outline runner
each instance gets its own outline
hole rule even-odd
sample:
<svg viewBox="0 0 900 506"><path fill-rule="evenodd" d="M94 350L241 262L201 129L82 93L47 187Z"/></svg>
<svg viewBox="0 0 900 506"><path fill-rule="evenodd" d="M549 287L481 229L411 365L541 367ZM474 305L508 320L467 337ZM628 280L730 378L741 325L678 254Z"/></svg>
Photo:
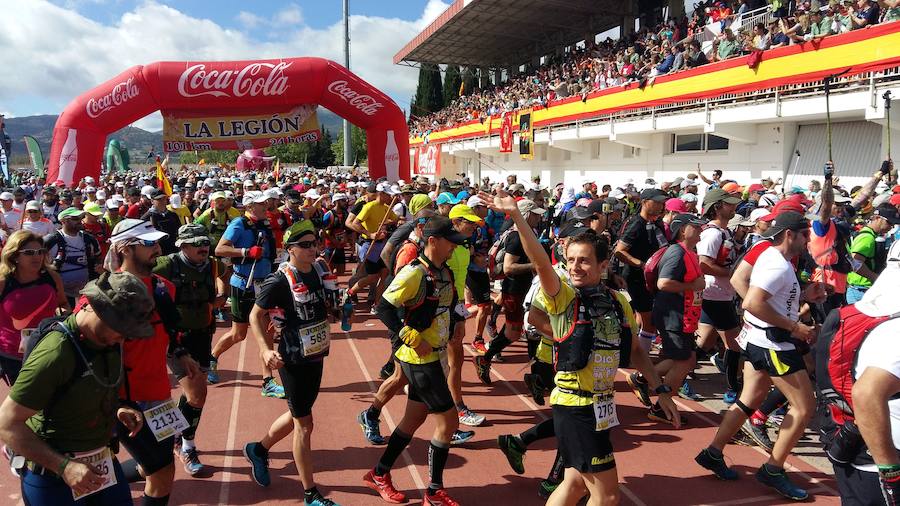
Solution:
<svg viewBox="0 0 900 506"><path fill-rule="evenodd" d="M97 277L97 270L101 260L99 243L91 234L83 231L82 219L84 212L75 208L69 208L60 212L59 217L62 229L45 237L45 248L53 266L60 274L63 281L64 289L70 305L74 307L76 298L79 292L89 280Z"/></svg>
<svg viewBox="0 0 900 506"><path fill-rule="evenodd" d="M109 446L116 419L125 434L135 435L144 425L143 414L118 402L118 390L124 379L122 345L124 338L143 339L154 335L151 321L154 304L141 279L127 273L106 274L91 282L81 291L87 302L72 315L48 328L26 360L18 379L0 408L0 438L26 460L18 467L22 475L22 495L26 504L45 505L76 505L75 498L86 497L105 505L132 505L131 492L120 465Z"/></svg>
<svg viewBox="0 0 900 506"><path fill-rule="evenodd" d="M335 193L331 199L333 207L324 214L322 234L324 239L324 255L335 274L340 276L345 273L347 261L345 251L348 235L345 223L348 214L347 209L347 195L343 193Z"/></svg>
<svg viewBox="0 0 900 506"><path fill-rule="evenodd" d="M423 500L426 505L457 506L457 502L450 498L443 484L443 471L447 461L451 439L458 426L459 421L445 375L440 363L439 352L446 347L451 337L450 330L457 319L453 310L457 302L452 273L445 264L456 246L464 243L466 237L455 231L449 219L436 216L429 219L423 231L424 253L415 261L401 270L385 291L378 308L378 316L403 342L396 354L403 373L409 383L409 396L404 416L390 437L386 448L376 466L363 477L365 485L377 491L385 501L392 503L406 502L406 496L394 488L389 474L396 460L411 441L415 432L431 413L436 424L428 450L429 473L431 480ZM401 321L397 311L400 307L406 310L405 319Z"/></svg>
<svg viewBox="0 0 900 506"><path fill-rule="evenodd" d="M254 482L262 486L269 486L268 451L273 445L289 433L293 433L293 455L303 487L305 504L311 506L334 506L335 502L324 497L315 484L313 473L311 439L313 428L312 408L318 395L323 372L324 358L329 354L330 334L327 316L332 308L328 307L338 296L334 293L328 293L323 281L324 272L315 264L317 243L315 231L307 229L288 229L284 241L290 260L279 267L273 275L268 277L259 289L249 318L264 361L269 368L278 370L285 388L289 411L277 419L261 441L249 443L244 447L244 455L251 463ZM271 317L281 336L276 352L268 327Z"/></svg>
<svg viewBox="0 0 900 506"><path fill-rule="evenodd" d="M206 373L209 367L211 349L215 323L212 313L213 307L224 303L227 294L217 292L218 270L216 261L209 256L211 242L204 227L199 224L189 224L180 226L175 244L181 251L157 259L153 272L172 282L175 288L174 303L178 313L177 329L180 333L179 343L198 365L201 372L190 377L180 361L170 355L168 364L183 392L178 401L178 406L189 426L175 441L175 451L182 460L186 472L192 476L199 475L203 470L194 441L207 395Z"/></svg>

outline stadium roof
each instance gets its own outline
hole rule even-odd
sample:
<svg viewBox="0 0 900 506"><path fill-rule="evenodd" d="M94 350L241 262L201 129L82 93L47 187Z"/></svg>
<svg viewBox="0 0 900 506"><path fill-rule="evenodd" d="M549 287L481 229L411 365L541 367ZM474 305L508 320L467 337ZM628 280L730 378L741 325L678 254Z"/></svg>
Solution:
<svg viewBox="0 0 900 506"><path fill-rule="evenodd" d="M394 56L394 63L409 62L465 65L489 67L505 67L522 64L537 55L549 54L562 47L584 40L586 35L600 33L621 24L625 15L630 13L634 2L612 0L455 0L450 7Z"/></svg>

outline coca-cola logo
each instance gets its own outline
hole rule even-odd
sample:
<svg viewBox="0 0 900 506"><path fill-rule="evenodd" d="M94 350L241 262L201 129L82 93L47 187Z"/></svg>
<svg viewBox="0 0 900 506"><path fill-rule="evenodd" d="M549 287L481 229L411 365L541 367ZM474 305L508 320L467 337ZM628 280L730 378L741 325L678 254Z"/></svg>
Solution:
<svg viewBox="0 0 900 506"><path fill-rule="evenodd" d="M86 111L89 117L96 118L108 111L138 96L140 92L138 85L134 83L134 78L130 77L125 81L116 84L110 92L98 98L91 97L86 104Z"/></svg>
<svg viewBox="0 0 900 506"><path fill-rule="evenodd" d="M385 155L385 159L386 163L399 162L400 157L398 153L388 153Z"/></svg>
<svg viewBox="0 0 900 506"><path fill-rule="evenodd" d="M350 105L365 114L371 116L377 113L379 109L384 108L383 104L370 95L365 94L361 94L349 87L348 82L343 80L333 82L327 87L328 91L340 97Z"/></svg>
<svg viewBox="0 0 900 506"><path fill-rule="evenodd" d="M283 95L288 88L288 78L283 72L291 66L293 62L281 62L276 64L268 63L251 63L241 69L225 70L206 70L206 64L194 65L184 70L178 81L178 91L181 96L188 98L209 95L216 97L272 96L277 95Z"/></svg>

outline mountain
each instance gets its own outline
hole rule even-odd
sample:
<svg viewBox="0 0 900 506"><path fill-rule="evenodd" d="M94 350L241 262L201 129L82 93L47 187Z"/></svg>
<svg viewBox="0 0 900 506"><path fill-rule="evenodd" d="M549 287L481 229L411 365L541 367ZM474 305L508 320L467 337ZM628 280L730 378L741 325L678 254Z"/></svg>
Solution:
<svg viewBox="0 0 900 506"><path fill-rule="evenodd" d="M26 135L31 135L38 141L45 159L49 158L53 129L58 116L52 115L36 115L32 116L5 118L5 129L12 142L11 163L17 165L28 165L28 157L22 138ZM162 150L162 131L151 132L135 127L128 126L110 135L110 139L117 139L128 148L133 161L142 160L151 146L158 154ZM318 110L318 120L331 134L335 140L342 127L342 118L320 106Z"/></svg>

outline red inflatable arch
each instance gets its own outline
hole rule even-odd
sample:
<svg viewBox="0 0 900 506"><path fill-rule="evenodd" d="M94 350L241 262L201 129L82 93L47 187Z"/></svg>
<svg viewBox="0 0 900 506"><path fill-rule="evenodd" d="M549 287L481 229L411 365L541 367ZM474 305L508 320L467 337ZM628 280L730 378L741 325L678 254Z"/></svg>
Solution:
<svg viewBox="0 0 900 506"><path fill-rule="evenodd" d="M66 107L55 125L49 164L48 181L62 180L68 185L86 176L98 177L107 135L158 110L193 110L216 111L226 114L231 110L284 108L305 104L319 104L366 130L368 146L368 165L371 178L386 176L391 180L409 179L409 158L399 154L408 152L408 130L403 112L389 97L342 66L326 59L305 57L283 59L216 62L158 62L132 68L78 97Z"/></svg>

